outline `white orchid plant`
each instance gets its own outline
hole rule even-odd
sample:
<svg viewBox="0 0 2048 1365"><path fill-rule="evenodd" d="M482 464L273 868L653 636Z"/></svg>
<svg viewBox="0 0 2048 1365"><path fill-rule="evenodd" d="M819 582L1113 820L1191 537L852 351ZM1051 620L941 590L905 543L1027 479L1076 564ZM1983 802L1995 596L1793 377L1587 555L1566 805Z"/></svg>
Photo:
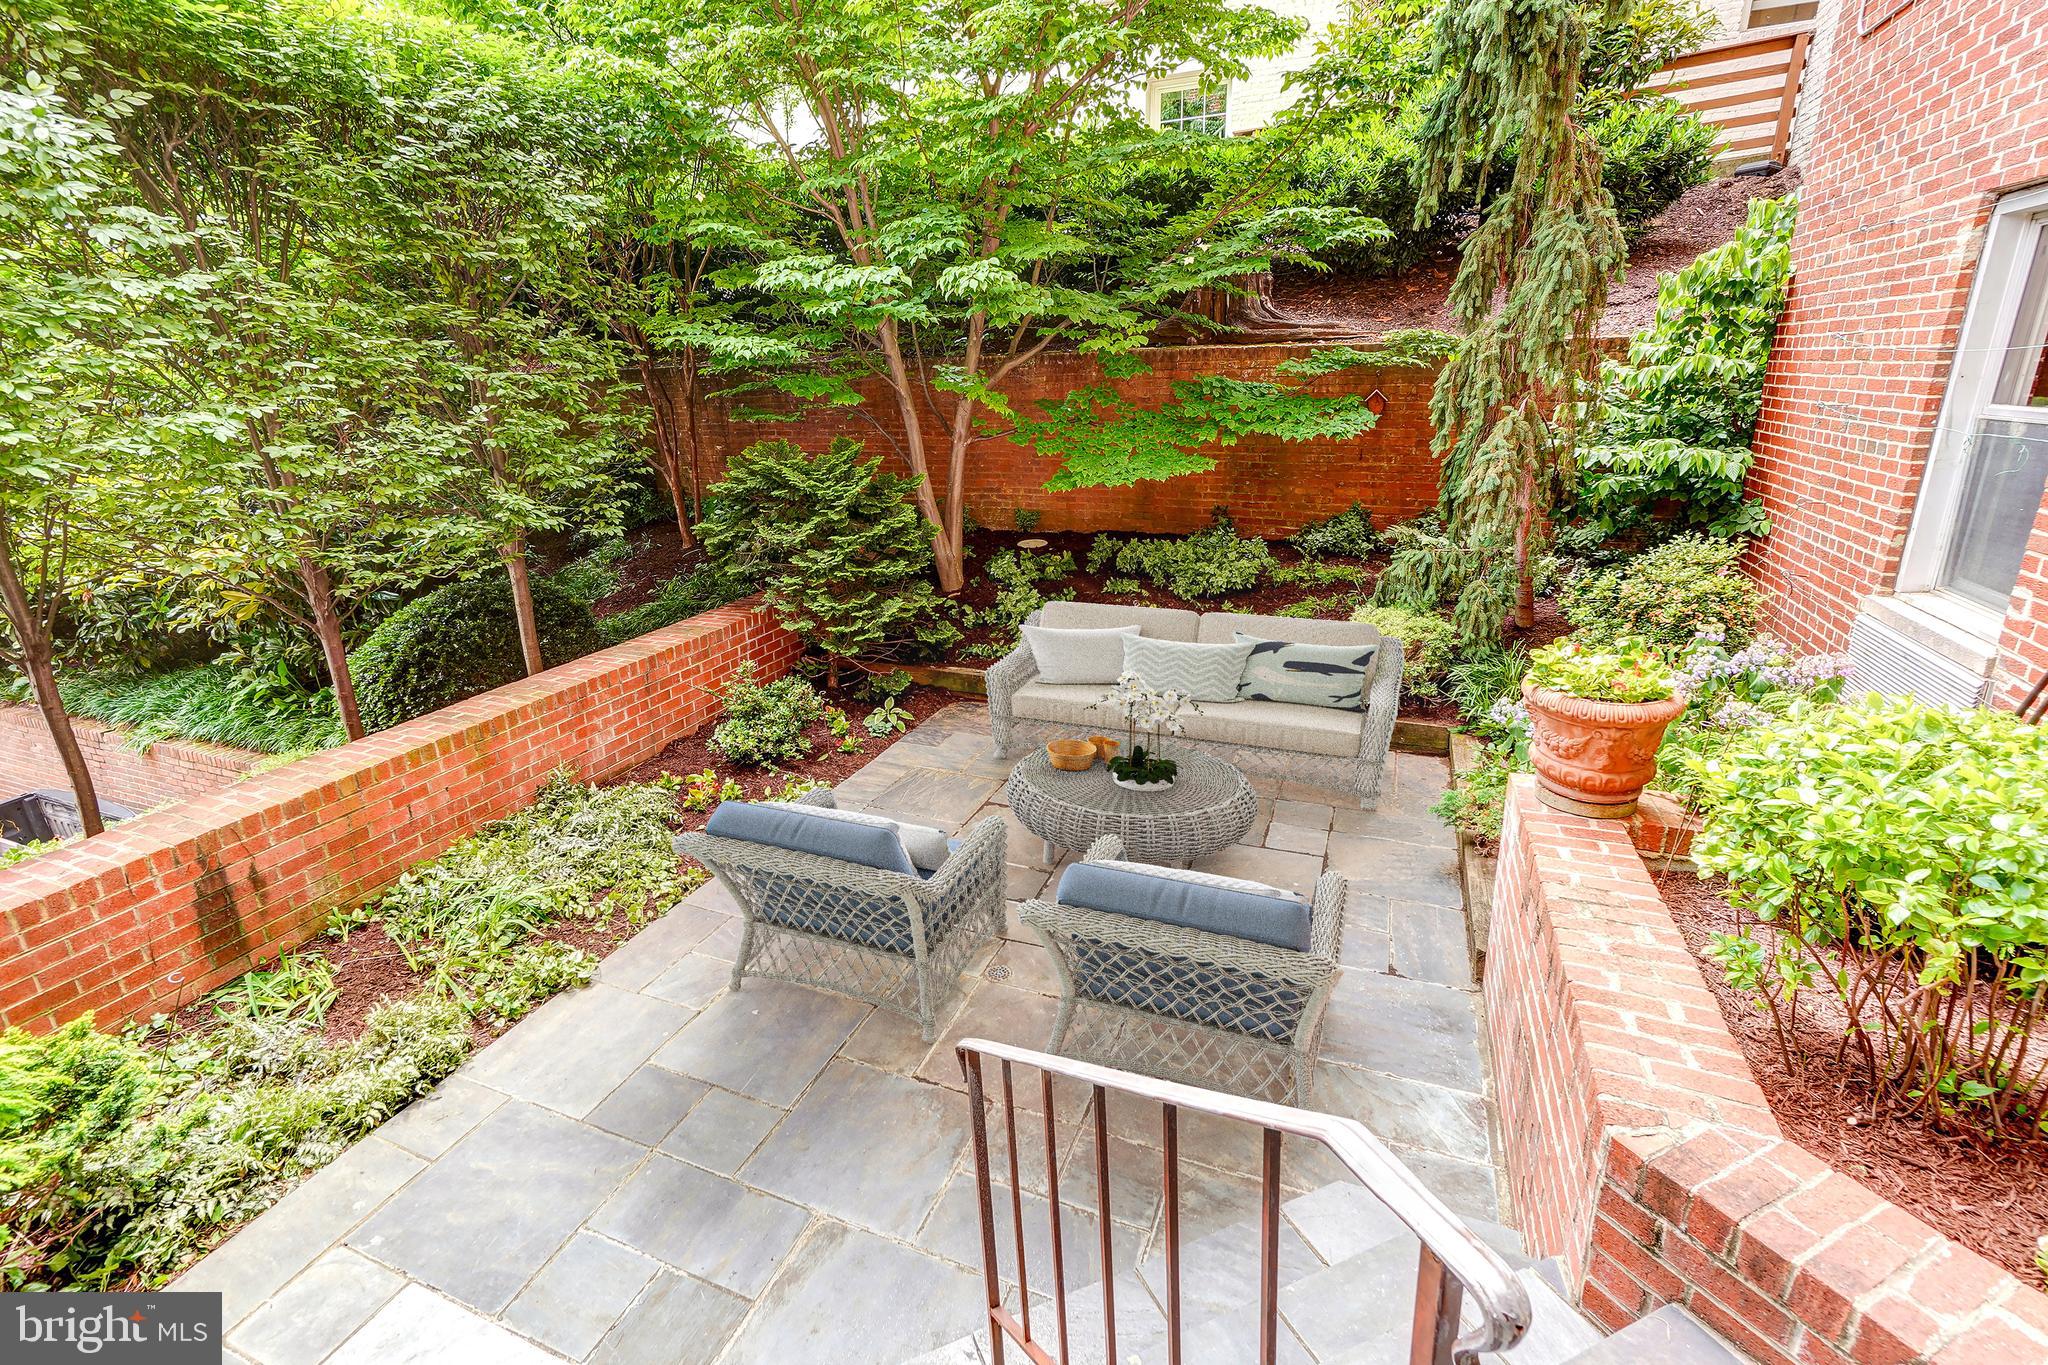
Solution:
<svg viewBox="0 0 2048 1365"><path fill-rule="evenodd" d="M1108 767L1113 774L1129 782L1143 784L1170 782L1177 773L1177 765L1173 760L1157 756L1136 741L1141 731L1151 737L1155 747L1162 736L1181 736L1186 729L1179 717L1183 709L1201 710L1190 694L1176 689L1158 689L1148 686L1136 672L1127 670L1119 675L1111 690L1093 705L1110 709L1125 720L1127 734L1125 752L1109 760Z"/></svg>

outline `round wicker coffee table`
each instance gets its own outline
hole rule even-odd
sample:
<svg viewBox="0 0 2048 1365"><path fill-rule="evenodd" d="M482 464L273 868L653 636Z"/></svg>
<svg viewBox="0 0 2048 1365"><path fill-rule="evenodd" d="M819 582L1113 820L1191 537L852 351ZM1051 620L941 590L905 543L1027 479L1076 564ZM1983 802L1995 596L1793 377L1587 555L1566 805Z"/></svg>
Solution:
<svg viewBox="0 0 2048 1365"><path fill-rule="evenodd" d="M1244 774L1227 762L1205 755L1184 751L1173 755L1179 766L1174 786L1163 792L1137 792L1117 786L1105 766L1074 773L1053 768L1042 746L1017 762L1007 782L1007 799L1020 822L1046 844L1046 862L1053 862L1059 849L1081 852L1102 834L1120 835L1128 859L1164 863L1186 863L1219 851L1242 837L1256 816L1256 799Z"/></svg>

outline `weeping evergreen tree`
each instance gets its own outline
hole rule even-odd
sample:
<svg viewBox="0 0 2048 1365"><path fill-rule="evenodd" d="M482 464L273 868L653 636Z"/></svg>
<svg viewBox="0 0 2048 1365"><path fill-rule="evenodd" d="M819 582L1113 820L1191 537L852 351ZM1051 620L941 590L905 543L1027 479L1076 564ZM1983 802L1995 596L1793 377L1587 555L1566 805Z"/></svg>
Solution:
<svg viewBox="0 0 2048 1365"><path fill-rule="evenodd" d="M1624 235L1601 177L1601 156L1591 136L1572 117L1591 28L1582 0L1451 0L1439 18L1432 62L1443 83L1431 106L1423 136L1423 176L1416 221L1425 223L1468 177L1483 186L1499 152L1512 140L1519 144L1512 173L1466 242L1449 301L1464 341L1440 376L1432 400L1435 451L1442 461L1443 540L1416 538L1395 555L1381 588L1386 599L1433 606L1448 600L1454 625L1465 638L1496 638L1510 613L1521 627L1533 625L1533 562L1550 537L1549 511L1569 484L1577 410L1598 376L1593 333L1627 253ZM1614 23L1626 9L1626 0L1607 0L1605 22Z"/></svg>

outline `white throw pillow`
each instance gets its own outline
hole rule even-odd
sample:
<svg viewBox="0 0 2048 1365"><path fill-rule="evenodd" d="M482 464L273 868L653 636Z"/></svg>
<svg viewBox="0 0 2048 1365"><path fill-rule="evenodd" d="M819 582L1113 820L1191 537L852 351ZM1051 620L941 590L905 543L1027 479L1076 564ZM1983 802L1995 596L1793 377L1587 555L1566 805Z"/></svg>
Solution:
<svg viewBox="0 0 2048 1365"><path fill-rule="evenodd" d="M1299 893L1260 882L1198 871L1123 860L1097 859L1092 861L1095 865L1238 892L1299 902L1306 901Z"/></svg>
<svg viewBox="0 0 2048 1365"><path fill-rule="evenodd" d="M936 871L944 865L950 853L944 833L936 828L899 821L869 813L797 803L792 803L787 807L796 813L891 829L896 834L913 866L923 871Z"/></svg>
<svg viewBox="0 0 2048 1365"><path fill-rule="evenodd" d="M1140 634L1141 626L1134 624L1126 626L1070 629L1025 625L1021 630L1039 670L1039 681L1054 685L1074 684L1113 683L1123 667L1123 639Z"/></svg>
<svg viewBox="0 0 2048 1365"><path fill-rule="evenodd" d="M1123 669L1137 674L1144 684L1156 690L1177 690L1199 703L1237 702L1245 665L1253 650L1251 642L1219 643L1195 643L1133 637L1123 641Z"/></svg>

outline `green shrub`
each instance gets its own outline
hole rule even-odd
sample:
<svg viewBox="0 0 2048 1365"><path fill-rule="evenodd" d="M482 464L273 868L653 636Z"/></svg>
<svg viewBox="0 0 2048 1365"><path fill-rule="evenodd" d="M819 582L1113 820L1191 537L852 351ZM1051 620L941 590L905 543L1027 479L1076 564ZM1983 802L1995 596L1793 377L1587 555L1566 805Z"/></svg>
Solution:
<svg viewBox="0 0 2048 1365"><path fill-rule="evenodd" d="M1481 745L1474 767L1460 773L1455 781L1431 806L1432 813L1464 835L1489 843L1498 840L1501 832L1510 777L1527 766L1517 761L1511 747L1499 744Z"/></svg>
<svg viewBox="0 0 2048 1365"><path fill-rule="evenodd" d="M331 690L308 692L290 679L240 670L224 662L143 675L85 674L63 678L59 689L70 712L129 729L138 745L169 739L190 739L277 754L295 754L339 744L345 740Z"/></svg>
<svg viewBox="0 0 2048 1365"><path fill-rule="evenodd" d="M756 681L752 661L742 664L720 694L725 719L714 729L710 745L730 761L745 766L763 766L807 757L813 749L804 732L823 716L824 703L815 689L800 677L789 675L764 684Z"/></svg>
<svg viewBox="0 0 2048 1365"><path fill-rule="evenodd" d="M1347 510L1305 525L1288 540L1304 556L1314 558L1333 556L1365 558L1383 549L1383 542L1372 524L1370 513L1359 502L1354 502Z"/></svg>
<svg viewBox="0 0 2048 1365"><path fill-rule="evenodd" d="M570 599L589 606L619 590L621 580L616 565L631 554L631 546L621 538L602 542L549 576L547 581Z"/></svg>
<svg viewBox="0 0 2048 1365"><path fill-rule="evenodd" d="M1673 99L1640 96L1614 105L1592 123L1590 130L1602 153L1601 180L1613 199L1616 213L1631 241L1646 231L1651 220L1687 191L1710 178L1718 129L1687 111Z"/></svg>
<svg viewBox="0 0 2048 1365"><path fill-rule="evenodd" d="M649 601L599 619L596 627L607 644L618 644L740 599L754 592L758 585L744 575L724 566L709 566L691 573L674 575Z"/></svg>
<svg viewBox="0 0 2048 1365"><path fill-rule="evenodd" d="M1849 706L1798 702L1783 719L1745 731L1701 767L1701 799L1707 816L1691 852L1703 871L1727 876L1730 901L1744 918L1736 934L1717 938L1713 952L1735 984L1769 1011L1788 1054L1796 1042L1788 1017L1809 990L1830 997L1827 1014L1850 1021L1848 1050L1879 1104L1965 1118L1973 1129L2048 1129L2048 1077L2037 1067L2016 1065L2048 1001L2048 732L2001 713L1874 697Z"/></svg>
<svg viewBox="0 0 2048 1365"><path fill-rule="evenodd" d="M39 1038L11 1030L0 1044L0 1226L5 1229L8 1289L131 1288L159 1283L455 1069L471 1048L467 1020L447 1001L386 1001L372 1009L358 1038L342 1046L329 1046L305 1018L228 1018L206 1034L173 1036L157 1054L93 1030L88 1017Z"/></svg>
<svg viewBox="0 0 2048 1365"><path fill-rule="evenodd" d="M982 570L999 585L996 601L986 607L961 609L960 624L967 629L989 628L994 632L988 640L978 643L971 652L996 659L1010 652L1017 644L1023 622L1050 599L1039 583L1063 579L1075 573L1073 555L1066 551L1043 553L1004 549L989 557ZM1070 587L1053 590L1050 601L1069 599L1074 595Z"/></svg>
<svg viewBox="0 0 2048 1365"><path fill-rule="evenodd" d="M859 657L887 657L910 648L944 647L959 638L945 618L945 604L926 577L932 563L933 528L915 505L916 480L886 472L880 456L863 459L861 442L841 437L815 456L786 440L761 441L741 451L712 490L711 510L697 529L706 550L716 561L764 583L768 603L782 623L825 656L829 683L836 690L841 663Z"/></svg>
<svg viewBox="0 0 2048 1365"><path fill-rule="evenodd" d="M1684 651L1701 634L1735 645L1752 638L1761 620L1765 604L1761 588L1733 568L1745 547L1743 543L1692 535L1680 537L1613 567L1578 573L1562 584L1557 600L1566 619L1594 638L1640 637L1673 654Z"/></svg>
<svg viewBox="0 0 2048 1365"><path fill-rule="evenodd" d="M1790 244L1796 217L1795 199L1755 200L1735 238L1660 281L1656 319L1632 338L1626 360L1606 364L1596 413L1581 445L1569 540L1589 548L1621 535L1645 539L1693 528L1721 537L1761 534L1768 526L1758 504L1745 500L1744 485L1766 368L1790 278Z"/></svg>
<svg viewBox="0 0 2048 1365"><path fill-rule="evenodd" d="M1352 620L1374 625L1385 635L1402 640L1404 645L1403 689L1415 697L1434 697L1440 695L1440 684L1452 658L1454 634L1448 621L1434 614L1391 605L1363 605L1353 611Z"/></svg>
<svg viewBox="0 0 2048 1365"><path fill-rule="evenodd" d="M1120 575L1141 577L1179 597L1189 600L1216 597L1256 588L1277 565L1265 541L1238 535L1228 519L1220 516L1214 525L1188 536L1166 539L1120 541L1115 544L1113 564ZM1096 570L1095 551L1091 548L1090 568ZM1106 538L1098 537L1097 546Z"/></svg>
<svg viewBox="0 0 2048 1365"><path fill-rule="evenodd" d="M438 588L392 613L348 658L364 725L382 730L525 676L511 590L503 574L489 573ZM530 586L546 665L553 667L603 648L605 643L588 606L541 578Z"/></svg>

